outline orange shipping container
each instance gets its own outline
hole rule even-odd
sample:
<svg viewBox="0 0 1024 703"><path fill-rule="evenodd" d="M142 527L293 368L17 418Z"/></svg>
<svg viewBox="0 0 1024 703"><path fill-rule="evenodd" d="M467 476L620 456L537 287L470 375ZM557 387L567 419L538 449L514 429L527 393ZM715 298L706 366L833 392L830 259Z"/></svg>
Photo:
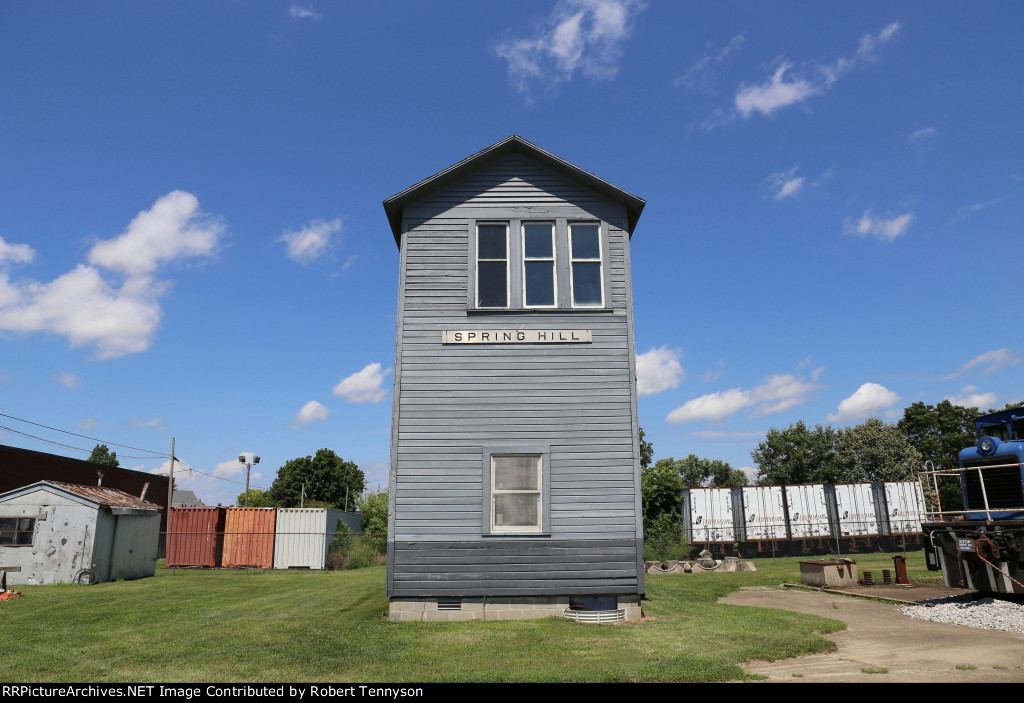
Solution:
<svg viewBox="0 0 1024 703"><path fill-rule="evenodd" d="M226 508L225 530L222 566L230 568L238 566L252 566L268 569L273 567L273 553L275 537L275 524L276 508L239 508Z"/></svg>
<svg viewBox="0 0 1024 703"><path fill-rule="evenodd" d="M167 536L166 567L189 566L216 567L220 565L224 538L225 522L225 507L177 507L171 509L169 526Z"/></svg>

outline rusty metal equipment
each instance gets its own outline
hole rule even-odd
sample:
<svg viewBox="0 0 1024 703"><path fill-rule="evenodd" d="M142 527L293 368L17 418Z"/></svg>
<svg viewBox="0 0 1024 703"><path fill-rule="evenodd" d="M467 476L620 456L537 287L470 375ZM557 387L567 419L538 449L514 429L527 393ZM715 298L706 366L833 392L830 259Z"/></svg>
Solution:
<svg viewBox="0 0 1024 703"><path fill-rule="evenodd" d="M896 575L896 585L909 585L910 581L907 575L906 562L905 556L899 555L893 556L894 568Z"/></svg>

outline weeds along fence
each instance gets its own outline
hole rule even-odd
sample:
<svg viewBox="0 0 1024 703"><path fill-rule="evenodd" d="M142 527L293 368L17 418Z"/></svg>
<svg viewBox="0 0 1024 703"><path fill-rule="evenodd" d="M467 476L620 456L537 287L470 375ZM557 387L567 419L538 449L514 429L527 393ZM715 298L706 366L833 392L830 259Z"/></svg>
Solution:
<svg viewBox="0 0 1024 703"><path fill-rule="evenodd" d="M166 545L165 566L169 568L212 569L250 569L343 570L385 564L387 533L256 530L248 531L197 531L181 530L164 532Z"/></svg>
<svg viewBox="0 0 1024 703"><path fill-rule="evenodd" d="M861 523L845 522L841 532L827 529L814 529L815 525L794 523L789 530L753 532L729 531L724 533L710 528L644 530L644 557L647 561L692 560L703 550L711 552L715 557L734 556L746 559L835 555L844 556L873 553L910 552L923 550L924 538L920 531L879 534L876 521L868 521Z"/></svg>

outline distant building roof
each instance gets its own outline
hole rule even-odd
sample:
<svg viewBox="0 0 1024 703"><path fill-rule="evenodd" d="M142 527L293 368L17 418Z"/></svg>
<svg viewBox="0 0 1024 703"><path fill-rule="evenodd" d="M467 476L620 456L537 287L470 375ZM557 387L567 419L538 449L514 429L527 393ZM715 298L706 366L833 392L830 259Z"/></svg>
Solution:
<svg viewBox="0 0 1024 703"><path fill-rule="evenodd" d="M173 490L172 507L205 507L205 504L197 497L193 491L179 490Z"/></svg>

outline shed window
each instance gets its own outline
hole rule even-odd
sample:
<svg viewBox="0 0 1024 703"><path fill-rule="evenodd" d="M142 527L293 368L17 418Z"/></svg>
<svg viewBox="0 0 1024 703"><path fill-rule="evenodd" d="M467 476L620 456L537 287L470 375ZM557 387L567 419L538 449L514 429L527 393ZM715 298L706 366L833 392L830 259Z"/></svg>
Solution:
<svg viewBox="0 0 1024 703"><path fill-rule="evenodd" d="M477 229L477 253L476 276L477 306L483 308L508 308L508 224L478 224Z"/></svg>
<svg viewBox="0 0 1024 703"><path fill-rule="evenodd" d="M8 518L0 517L0 545L7 546L31 546L33 542L35 522L35 518L14 517Z"/></svg>

